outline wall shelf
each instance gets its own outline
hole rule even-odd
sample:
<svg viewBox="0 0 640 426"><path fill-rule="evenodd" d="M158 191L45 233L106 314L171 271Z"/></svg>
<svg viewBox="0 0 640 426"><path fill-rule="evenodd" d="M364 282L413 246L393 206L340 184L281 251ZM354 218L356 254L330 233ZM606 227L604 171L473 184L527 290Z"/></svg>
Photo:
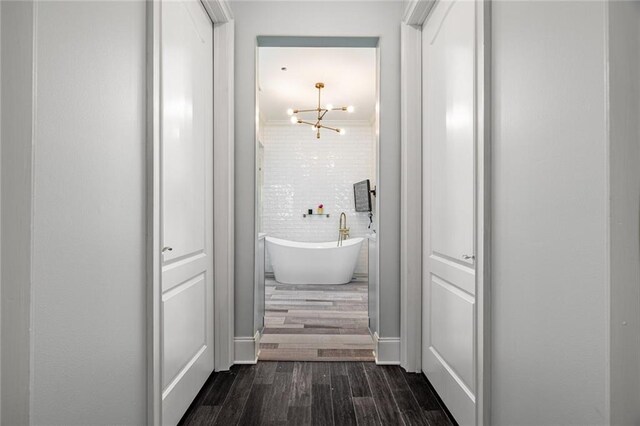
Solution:
<svg viewBox="0 0 640 426"><path fill-rule="evenodd" d="M312 216L323 216L327 218L331 217L330 216L330 214L321 214L313 213L311 214L307 213L303 213L303 217Z"/></svg>

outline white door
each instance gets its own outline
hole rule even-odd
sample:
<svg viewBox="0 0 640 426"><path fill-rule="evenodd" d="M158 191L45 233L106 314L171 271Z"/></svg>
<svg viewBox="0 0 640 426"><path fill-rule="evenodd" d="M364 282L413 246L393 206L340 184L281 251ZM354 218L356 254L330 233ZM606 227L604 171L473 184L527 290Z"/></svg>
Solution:
<svg viewBox="0 0 640 426"><path fill-rule="evenodd" d="M212 24L200 1L180 1L162 1L161 6L161 193L162 289L161 318L162 418L162 425L176 425L214 368L213 323L213 32Z"/></svg>
<svg viewBox="0 0 640 426"><path fill-rule="evenodd" d="M475 1L439 1L423 28L423 187L424 192L423 255L423 370L459 424L476 424L476 332L475 315L476 305L475 228L475 151L476 142L475 125Z"/></svg>

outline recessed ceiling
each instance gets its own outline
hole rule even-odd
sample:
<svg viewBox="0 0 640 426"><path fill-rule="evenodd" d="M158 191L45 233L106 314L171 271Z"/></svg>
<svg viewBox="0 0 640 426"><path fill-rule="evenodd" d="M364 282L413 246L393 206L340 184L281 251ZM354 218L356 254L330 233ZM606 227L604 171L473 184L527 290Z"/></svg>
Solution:
<svg viewBox="0 0 640 426"><path fill-rule="evenodd" d="M303 109L316 108L318 92L315 86L316 81L325 83L325 87L322 91L322 107L331 104L335 107L354 105L355 111L351 113L335 111L327 114L325 121L340 120L372 120L375 115L376 89L376 50L372 48L316 48L260 47L258 57L260 115L263 120L270 121L290 120L286 110L290 108ZM313 117L313 113L299 115L303 119Z"/></svg>

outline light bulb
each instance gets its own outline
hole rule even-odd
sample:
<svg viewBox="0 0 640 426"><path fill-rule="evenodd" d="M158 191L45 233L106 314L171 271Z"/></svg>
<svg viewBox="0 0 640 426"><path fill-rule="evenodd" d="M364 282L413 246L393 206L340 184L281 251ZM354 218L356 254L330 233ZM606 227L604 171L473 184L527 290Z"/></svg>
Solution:
<svg viewBox="0 0 640 426"><path fill-rule="evenodd" d="M312 132L315 132L317 129L318 128L314 125L312 126L311 127Z"/></svg>
<svg viewBox="0 0 640 426"><path fill-rule="evenodd" d="M352 113L354 112L354 106L348 106L347 108L347 112Z"/></svg>
<svg viewBox="0 0 640 426"><path fill-rule="evenodd" d="M334 108L332 104L327 104L326 107L327 110L333 110L333 108Z"/></svg>
<svg viewBox="0 0 640 426"><path fill-rule="evenodd" d="M346 134L346 130L344 129L340 129L339 132L340 135L344 135Z"/></svg>
<svg viewBox="0 0 640 426"><path fill-rule="evenodd" d="M292 116L290 119L291 123L295 124L298 123L298 118L296 116Z"/></svg>
<svg viewBox="0 0 640 426"><path fill-rule="evenodd" d="M293 109L289 108L287 111L287 115L292 116L294 113Z"/></svg>

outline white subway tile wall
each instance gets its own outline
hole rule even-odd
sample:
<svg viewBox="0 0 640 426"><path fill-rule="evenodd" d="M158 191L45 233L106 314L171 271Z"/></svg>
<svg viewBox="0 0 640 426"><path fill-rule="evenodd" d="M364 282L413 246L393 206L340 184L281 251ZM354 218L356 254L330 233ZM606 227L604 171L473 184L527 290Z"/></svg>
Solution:
<svg viewBox="0 0 640 426"><path fill-rule="evenodd" d="M308 126L288 124L267 124L262 128L262 141L264 145L262 229L270 236L295 241L316 242L337 241L340 213L345 212L351 237L365 237L368 232L369 218L367 213L355 212L353 184L364 179L374 180L375 174L373 151L375 135L372 126L365 123L343 123L339 126L346 128L346 135L341 136L334 132L324 130L319 140ZM367 273L367 241L364 241L355 273ZM316 210L319 204L324 204L324 213L331 217L317 216L302 217L310 209ZM267 255L267 271L272 271Z"/></svg>

